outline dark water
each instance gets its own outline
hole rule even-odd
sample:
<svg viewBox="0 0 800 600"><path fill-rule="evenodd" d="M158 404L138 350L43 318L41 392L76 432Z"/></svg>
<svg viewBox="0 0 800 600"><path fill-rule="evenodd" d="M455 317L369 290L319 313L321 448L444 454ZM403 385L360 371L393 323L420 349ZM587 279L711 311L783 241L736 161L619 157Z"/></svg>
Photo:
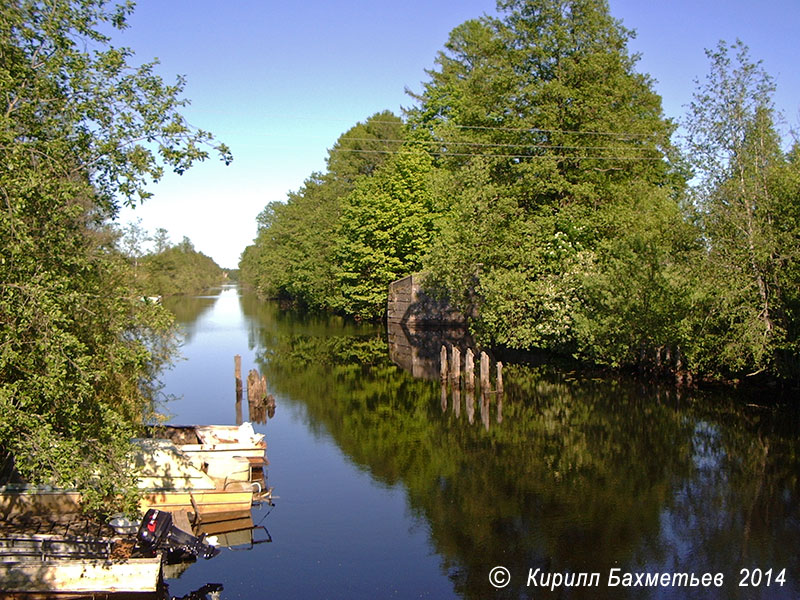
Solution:
<svg viewBox="0 0 800 600"><path fill-rule="evenodd" d="M183 397L167 404L174 423L234 424L235 420L233 356L241 353L244 373L255 367L265 375L277 405L274 418L254 427L266 434L275 506L254 510L255 520L266 527L273 542L238 549L189 567L179 578L167 580L170 595L181 597L209 583L223 584L219 598L792 598L800 596L800 448L796 412L763 407L768 398L736 399L730 394L678 395L674 388L645 388L628 382L603 380L547 368L505 365L503 400L441 390L438 380L412 376L420 360L400 360L409 370L398 367L388 357L386 333L377 328L291 314L230 288L214 296L168 301L186 330L185 359L165 376L166 392ZM626 576L630 585L609 586L609 576ZM490 572L502 565L511 577L494 570L499 589L490 584ZM687 573L688 586L673 576ZM703 586L703 574L718 578Z"/></svg>

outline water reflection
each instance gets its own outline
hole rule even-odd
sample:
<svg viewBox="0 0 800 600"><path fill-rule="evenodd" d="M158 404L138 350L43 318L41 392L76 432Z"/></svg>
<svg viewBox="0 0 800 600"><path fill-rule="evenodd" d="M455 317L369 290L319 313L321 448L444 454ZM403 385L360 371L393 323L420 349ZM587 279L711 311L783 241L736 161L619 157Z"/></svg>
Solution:
<svg viewBox="0 0 800 600"><path fill-rule="evenodd" d="M221 593L224 587L220 584L206 584L200 588L185 595L178 597L172 596L170 600L219 600L221 597Z"/></svg>
<svg viewBox="0 0 800 600"><path fill-rule="evenodd" d="M175 315L176 322L180 325L184 340L184 344L190 342L195 334L197 325L203 315L210 312L213 308L219 297L218 295L210 295L208 296L168 296L162 299L162 304Z"/></svg>
<svg viewBox="0 0 800 600"><path fill-rule="evenodd" d="M351 464L382 486L402 488L411 517L427 532L430 546L454 594L464 598L554 597L565 598L785 598L798 596L800 525L798 418L795 412L749 406L724 394L677 394L674 389L642 386L622 379L595 379L574 372L512 364L505 365L503 394L489 395L462 385L440 385L438 363L443 338L409 330L385 334L373 327L320 316L294 314L245 294L239 300L255 362L282 406L302 408L303 420L312 431L325 431ZM683 590L605 587L610 568L632 572L724 573L724 587ZM601 573L601 587L560 588L552 592L526 587L529 568L549 573ZM739 568L787 569L783 587L739 588ZM368 525L353 526L348 546L374 547L374 533ZM509 568L511 584L499 591L490 586L488 573L497 564ZM315 522L345 518L346 507L334 515L314 515ZM381 566L364 563L363 571L379 571ZM388 587L368 596L388 596ZM320 497L332 493L329 488L319 487Z"/></svg>
<svg viewBox="0 0 800 600"><path fill-rule="evenodd" d="M442 346L464 348L475 346L464 326L436 327L416 327L404 322L396 322L390 321L387 325L387 341L389 357L397 365L410 373L416 378L435 379L439 376L440 352Z"/></svg>
<svg viewBox="0 0 800 600"><path fill-rule="evenodd" d="M312 421L329 432L346 455L380 481L404 484L412 510L428 523L431 541L456 592L464 598L498 597L488 580L488 571L499 563L509 568L513 578L501 597L527 596L526 576L530 567L563 573L599 572L605 578L611 568L653 572L725 572L726 588L702 593L713 597L738 597L738 568L753 563L785 568L792 574L780 594L797 592L799 526L796 428L779 429L780 415L752 410L718 395L680 399L667 390L647 389L624 381L583 379L580 375L514 365L507 368L504 395L465 392L466 423L460 416L462 386L437 385L398 368L382 353L383 341L374 335L352 335L301 328L286 332L267 331L259 343L261 367L280 394L304 405ZM620 597L626 590L560 589L560 598ZM428 377L435 372L428 350L412 359L409 371ZM769 597L775 590L749 590L747 597ZM481 427L473 428L477 401ZM648 597L639 589L634 597Z"/></svg>

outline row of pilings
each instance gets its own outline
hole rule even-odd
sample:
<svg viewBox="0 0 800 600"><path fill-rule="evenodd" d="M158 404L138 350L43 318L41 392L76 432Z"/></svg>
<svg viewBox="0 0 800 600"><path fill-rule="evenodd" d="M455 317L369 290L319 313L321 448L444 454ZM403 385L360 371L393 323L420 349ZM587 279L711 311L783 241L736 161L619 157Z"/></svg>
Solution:
<svg viewBox="0 0 800 600"><path fill-rule="evenodd" d="M448 410L449 389L452 393L452 410L456 417L460 419L462 406L461 399L462 387L465 395L465 407L467 418L470 424L474 423L475 409L476 389L479 393L481 421L488 432L490 426L492 400L495 404L497 424L502 422L503 392L503 363L499 361L495 364L495 378L493 387L491 377L492 366L490 357L483 351L479 357L479 384L476 388L475 369L475 352L470 348L465 349L463 362L460 348L456 346L449 348L443 344L440 354L441 405L443 413Z"/></svg>

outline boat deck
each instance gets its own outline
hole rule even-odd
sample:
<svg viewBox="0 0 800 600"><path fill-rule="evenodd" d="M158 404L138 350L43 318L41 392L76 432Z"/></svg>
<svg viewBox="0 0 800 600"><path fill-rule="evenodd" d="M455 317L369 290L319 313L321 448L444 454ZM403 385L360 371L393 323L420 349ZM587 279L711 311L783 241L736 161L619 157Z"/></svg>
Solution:
<svg viewBox="0 0 800 600"><path fill-rule="evenodd" d="M107 538L115 536L115 532L108 524L93 520L81 514L53 514L44 516L29 514L12 516L5 519L0 519L0 537L46 535L68 537L95 538Z"/></svg>

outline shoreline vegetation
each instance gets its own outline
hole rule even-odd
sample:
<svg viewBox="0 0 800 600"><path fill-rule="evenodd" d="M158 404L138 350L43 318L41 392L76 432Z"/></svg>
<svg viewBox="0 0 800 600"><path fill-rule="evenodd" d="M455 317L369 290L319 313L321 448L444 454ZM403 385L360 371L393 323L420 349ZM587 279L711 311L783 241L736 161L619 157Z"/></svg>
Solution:
<svg viewBox="0 0 800 600"><path fill-rule="evenodd" d="M177 244L171 243L167 230L160 228L152 235L141 227L141 223L137 221L129 224L118 233L117 247L127 258L133 272L133 284L144 297L198 294L222 283L228 278L228 271L224 270L211 258L196 249L190 239L184 236L183 240ZM145 250L147 242L151 243L150 251Z"/></svg>
<svg viewBox="0 0 800 600"><path fill-rule="evenodd" d="M633 34L611 15L606 0L499 0L497 17L480 17L456 27L402 118L385 110L352 127L330 148L326 172L313 174L283 202L271 202L258 217L258 238L242 253L239 278L263 295L361 319L382 318L389 283L410 273L429 271L428 290L472 315L471 332L484 347L551 352L610 369L635 368L664 348L698 379L726 380L765 377L796 384L800 375L800 147L781 136L772 102L773 82L739 42L708 51L711 69L682 122L685 136L678 139L676 122L664 115L650 76L639 72L626 44ZM139 300L144 295L193 290L225 275L187 239L173 247L164 232L156 232L152 254L141 251L147 234L113 227L121 206L136 206L152 196L148 188L169 170L179 174L212 156L228 164L234 159L226 145L186 121L183 77L170 84L157 75L156 62L137 64L130 49L114 47L105 31L125 28L134 4L88 0L51 3L23 0L0 4L0 241L0 475L15 470L29 483L81 489L87 511L106 514L136 507L135 475L129 465L130 440L158 416L159 375L177 354L175 319L160 305Z"/></svg>
<svg viewBox="0 0 800 600"><path fill-rule="evenodd" d="M381 111L345 132L329 151L326 171L314 173L282 202L269 203L258 217L258 235L240 258L241 280L262 295L301 307L370 320L384 318L388 284L413 273L427 272L426 291L470 316L470 332L482 347L564 355L605 370L652 371L670 366L694 382L771 382L795 388L800 380L800 151L795 135L783 133L773 104L774 82L739 40L707 51L710 68L683 116L666 116L650 75L636 71L637 57L627 50L632 33L613 17L605 0L500 0L497 17L478 17L453 29L420 91L408 91L414 102L401 116Z"/></svg>
<svg viewBox="0 0 800 600"><path fill-rule="evenodd" d="M134 3L111 4L98 0L50 3L29 0L0 3L0 146L3 158L0 162L0 239L3 245L0 280L0 476L14 475L31 484L81 490L84 511L104 516L122 510L135 515L137 503L136 475L129 459L132 438L141 433L143 425L157 419L160 371L177 357L176 329L172 315L158 303L142 302L135 262L120 247L113 223L122 205L135 206L152 196L147 187L169 170L182 174L194 164L215 155L227 165L232 159L229 149L205 131L194 128L182 117L184 79L169 84L156 74L156 62L136 64L130 49L114 47L105 31L125 28ZM187 250L184 258L200 258Z"/></svg>

